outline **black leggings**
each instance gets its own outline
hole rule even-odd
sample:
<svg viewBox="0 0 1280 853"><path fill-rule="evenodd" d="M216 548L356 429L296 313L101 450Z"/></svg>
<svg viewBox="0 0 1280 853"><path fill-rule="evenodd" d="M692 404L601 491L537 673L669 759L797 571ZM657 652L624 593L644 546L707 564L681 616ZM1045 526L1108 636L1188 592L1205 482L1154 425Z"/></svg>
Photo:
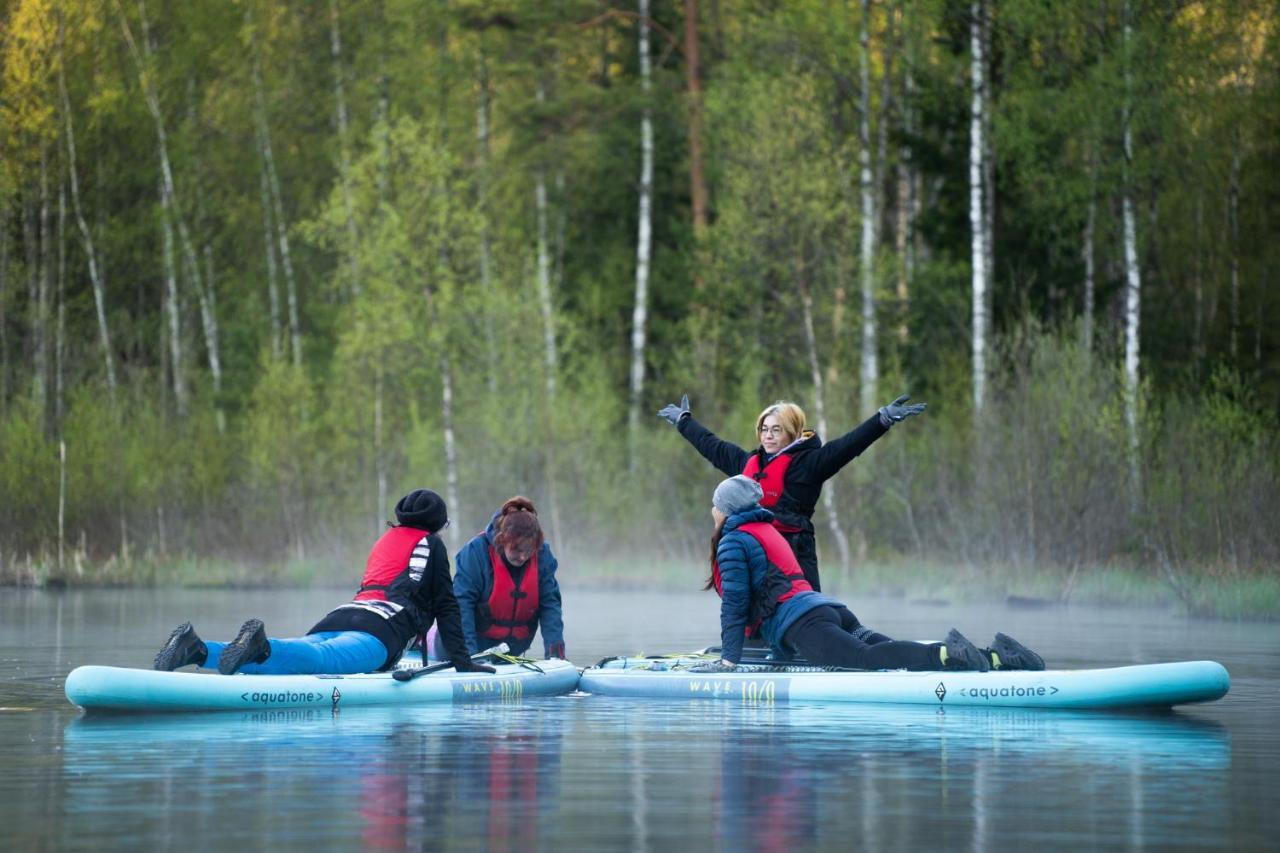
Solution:
<svg viewBox="0 0 1280 853"><path fill-rule="evenodd" d="M817 665L869 670L888 669L902 669L918 671L938 670L942 668L938 649L940 644L926 644L908 641L896 641L861 625L855 615L844 606L820 605L801 616L786 632L783 638L784 643L809 662Z"/></svg>

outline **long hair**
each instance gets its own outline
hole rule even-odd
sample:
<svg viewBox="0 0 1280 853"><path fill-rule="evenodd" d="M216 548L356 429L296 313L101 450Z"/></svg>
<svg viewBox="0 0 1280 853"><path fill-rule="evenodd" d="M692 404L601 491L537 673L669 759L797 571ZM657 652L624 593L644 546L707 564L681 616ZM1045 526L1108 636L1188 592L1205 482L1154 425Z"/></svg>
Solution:
<svg viewBox="0 0 1280 853"><path fill-rule="evenodd" d="M703 590L704 591L712 590L714 587L714 572L716 564L718 547L722 537L724 524L727 518L721 520L717 523L710 540L709 571Z"/></svg>
<svg viewBox="0 0 1280 853"><path fill-rule="evenodd" d="M494 544L501 550L514 543L531 543L535 551L544 543L544 535L539 522L536 509L531 500L522 496L514 496L505 502L501 508L495 526Z"/></svg>
<svg viewBox="0 0 1280 853"><path fill-rule="evenodd" d="M758 416L755 423L756 437L759 438L759 433L765 419L771 415L777 416L780 425L790 436L790 442L800 437L804 431L806 424L806 416L802 408L793 402L780 400L765 408Z"/></svg>

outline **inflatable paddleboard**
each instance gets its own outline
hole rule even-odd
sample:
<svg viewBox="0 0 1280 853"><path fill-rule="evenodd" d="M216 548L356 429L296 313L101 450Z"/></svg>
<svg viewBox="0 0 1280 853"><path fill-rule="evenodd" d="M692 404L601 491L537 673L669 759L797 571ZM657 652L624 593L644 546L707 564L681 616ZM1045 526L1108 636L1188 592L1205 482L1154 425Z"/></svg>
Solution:
<svg viewBox="0 0 1280 853"><path fill-rule="evenodd" d="M974 672L836 671L813 666L780 666L767 663L741 665L733 673L690 673L690 667L716 658L707 656L688 656L611 658L583 671L578 690L591 694L668 699L694 699L773 704L817 702L894 703L951 706L1020 707L1075 709L1161 708L1219 699L1229 691L1229 676L1224 666L1212 661L1191 661L1081 670L1009 671Z"/></svg>
<svg viewBox="0 0 1280 853"><path fill-rule="evenodd" d="M496 673L457 673L451 668L419 676L409 681L396 681L389 672L337 675L222 675L197 671L170 672L106 666L82 666L73 670L65 681L67 699L88 711L186 711L300 708L338 710L344 707L376 705L410 705L426 703L517 702L526 697L556 695L574 691L580 671L570 662L558 659L523 663L495 664ZM420 664L421 658L407 662Z"/></svg>

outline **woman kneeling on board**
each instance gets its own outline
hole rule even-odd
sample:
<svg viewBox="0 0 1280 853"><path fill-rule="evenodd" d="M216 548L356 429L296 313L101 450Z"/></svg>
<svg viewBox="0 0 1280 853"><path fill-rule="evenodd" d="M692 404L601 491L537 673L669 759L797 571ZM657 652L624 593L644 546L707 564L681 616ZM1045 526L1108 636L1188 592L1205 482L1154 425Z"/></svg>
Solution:
<svg viewBox="0 0 1280 853"><path fill-rule="evenodd" d="M203 642L189 622L177 627L154 659L155 670L170 671L192 664L228 675L238 672L257 674L348 674L392 669L411 640L437 620L445 648L456 670L494 672L493 668L473 662L468 656L452 587L447 550L438 533L450 524L444 500L432 490L418 489L402 497L395 507L397 523L391 524L370 551L361 585L353 600L331 611L302 638L268 639L261 619L246 620L233 642Z"/></svg>
<svg viewBox="0 0 1280 853"><path fill-rule="evenodd" d="M721 597L721 660L697 666L694 671L710 672L732 670L741 658L744 634L761 635L782 657L798 656L815 665L871 670L900 669L919 671L948 669L986 671L994 669L1044 670L1042 658L1005 634L997 634L990 649L979 649L953 628L942 643L897 642L862 625L850 610L841 603L810 588L787 541L771 523L772 513L760 506L762 487L750 477L739 475L720 482L713 495L712 571L706 589L715 589Z"/></svg>
<svg viewBox="0 0 1280 853"><path fill-rule="evenodd" d="M506 501L494 515L485 531L472 538L458 551L453 589L461 611L461 625L466 642L472 653L505 642L513 655L522 654L531 646L536 631L540 628L546 658L565 658L560 588L556 579L557 561L544 536L534 505L527 497L515 496Z"/></svg>

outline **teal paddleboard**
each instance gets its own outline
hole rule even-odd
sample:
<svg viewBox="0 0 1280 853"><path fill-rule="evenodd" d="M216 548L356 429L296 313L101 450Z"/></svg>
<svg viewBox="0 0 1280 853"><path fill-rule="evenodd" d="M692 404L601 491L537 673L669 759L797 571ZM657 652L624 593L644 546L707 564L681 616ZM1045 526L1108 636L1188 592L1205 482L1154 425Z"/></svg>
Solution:
<svg viewBox="0 0 1280 853"><path fill-rule="evenodd" d="M169 672L106 666L82 666L73 670L65 681L67 699L88 711L134 711L139 712L272 709L281 708L337 709L353 706L499 701L516 703L526 697L564 694L575 690L579 675L578 669L565 660L550 660L521 664L496 664L496 673L458 673L450 668L402 682L394 680L389 672L342 675L221 675L203 672Z"/></svg>
<svg viewBox="0 0 1280 853"><path fill-rule="evenodd" d="M578 690L599 695L669 699L692 699L781 704L814 702L895 703L949 706L1020 707L1076 709L1154 708L1217 700L1229 691L1229 676L1224 666L1212 661L1192 661L1079 670L961 672L829 671L816 667L750 664L728 673L705 674L688 671L691 666L714 659L706 656L611 658L583 671Z"/></svg>

